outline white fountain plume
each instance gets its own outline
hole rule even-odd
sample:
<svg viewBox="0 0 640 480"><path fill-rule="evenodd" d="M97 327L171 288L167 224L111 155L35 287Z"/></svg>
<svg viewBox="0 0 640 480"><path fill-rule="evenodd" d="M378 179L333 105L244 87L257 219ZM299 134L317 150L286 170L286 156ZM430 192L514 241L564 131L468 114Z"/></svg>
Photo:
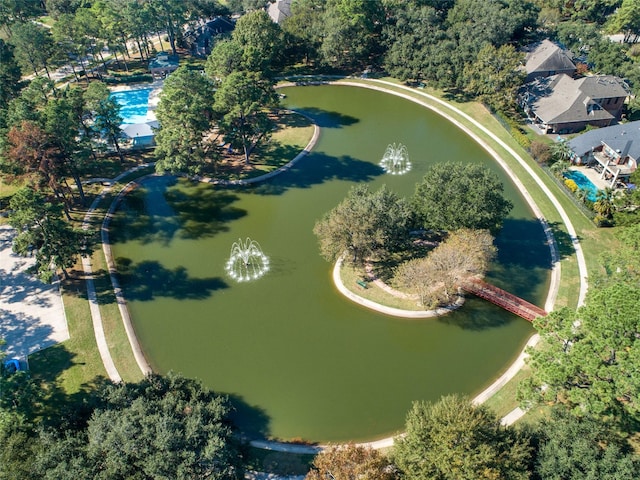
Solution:
<svg viewBox="0 0 640 480"><path fill-rule="evenodd" d="M394 175L401 175L407 173L411 168L411 164L409 160L408 152L406 146L402 144L389 144L379 165L388 173Z"/></svg>
<svg viewBox="0 0 640 480"><path fill-rule="evenodd" d="M231 248L230 257L225 266L226 272L235 280L239 282L243 282L257 279L263 276L269 269L269 262L268 257L263 253L259 243L248 238L244 241L241 239L233 243Z"/></svg>

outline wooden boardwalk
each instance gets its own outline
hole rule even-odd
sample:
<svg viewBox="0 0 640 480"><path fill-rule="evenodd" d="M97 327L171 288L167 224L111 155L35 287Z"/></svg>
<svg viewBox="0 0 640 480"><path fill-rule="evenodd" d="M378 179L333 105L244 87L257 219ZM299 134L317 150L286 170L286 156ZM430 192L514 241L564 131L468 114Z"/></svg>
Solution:
<svg viewBox="0 0 640 480"><path fill-rule="evenodd" d="M464 290L499 306L510 312L515 314L529 321L533 321L536 317L546 316L547 312L541 308L528 302L521 298L495 286L481 280L471 280L464 283L461 287Z"/></svg>

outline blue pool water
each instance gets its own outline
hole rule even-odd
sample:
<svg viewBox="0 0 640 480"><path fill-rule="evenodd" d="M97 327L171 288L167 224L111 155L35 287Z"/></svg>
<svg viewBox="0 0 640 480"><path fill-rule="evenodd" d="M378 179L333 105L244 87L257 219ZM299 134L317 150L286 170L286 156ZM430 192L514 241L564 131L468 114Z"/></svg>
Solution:
<svg viewBox="0 0 640 480"><path fill-rule="evenodd" d="M121 106L120 114L123 119L123 124L132 124L145 123L147 120L148 105L151 88L141 88L143 89L130 90L111 93L111 97L115 99Z"/></svg>
<svg viewBox="0 0 640 480"><path fill-rule="evenodd" d="M592 202L596 201L598 189L585 175L578 171L573 170L569 170L563 174L564 177L573 180L577 185L579 189L587 191L587 199Z"/></svg>

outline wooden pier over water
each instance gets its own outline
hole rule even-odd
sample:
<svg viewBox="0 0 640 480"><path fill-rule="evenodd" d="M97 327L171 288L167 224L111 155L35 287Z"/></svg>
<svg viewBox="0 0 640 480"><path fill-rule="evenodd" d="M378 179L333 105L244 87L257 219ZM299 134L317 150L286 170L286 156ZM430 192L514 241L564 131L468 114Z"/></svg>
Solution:
<svg viewBox="0 0 640 480"><path fill-rule="evenodd" d="M540 316L546 316L547 312L541 308L521 298L495 286L481 280L471 280L464 283L461 287L464 290L499 306L510 312L515 314L531 322L536 318Z"/></svg>

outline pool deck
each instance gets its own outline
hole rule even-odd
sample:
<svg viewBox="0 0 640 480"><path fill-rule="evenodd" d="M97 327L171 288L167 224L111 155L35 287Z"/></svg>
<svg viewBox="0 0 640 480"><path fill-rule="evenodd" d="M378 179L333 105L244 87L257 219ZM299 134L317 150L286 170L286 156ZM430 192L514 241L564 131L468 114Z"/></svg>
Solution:
<svg viewBox="0 0 640 480"><path fill-rule="evenodd" d="M603 190L606 188L610 187L610 183L600 177L600 173L594 169L590 167L584 166L571 166L570 170L582 173L586 177L589 179L598 190Z"/></svg>

